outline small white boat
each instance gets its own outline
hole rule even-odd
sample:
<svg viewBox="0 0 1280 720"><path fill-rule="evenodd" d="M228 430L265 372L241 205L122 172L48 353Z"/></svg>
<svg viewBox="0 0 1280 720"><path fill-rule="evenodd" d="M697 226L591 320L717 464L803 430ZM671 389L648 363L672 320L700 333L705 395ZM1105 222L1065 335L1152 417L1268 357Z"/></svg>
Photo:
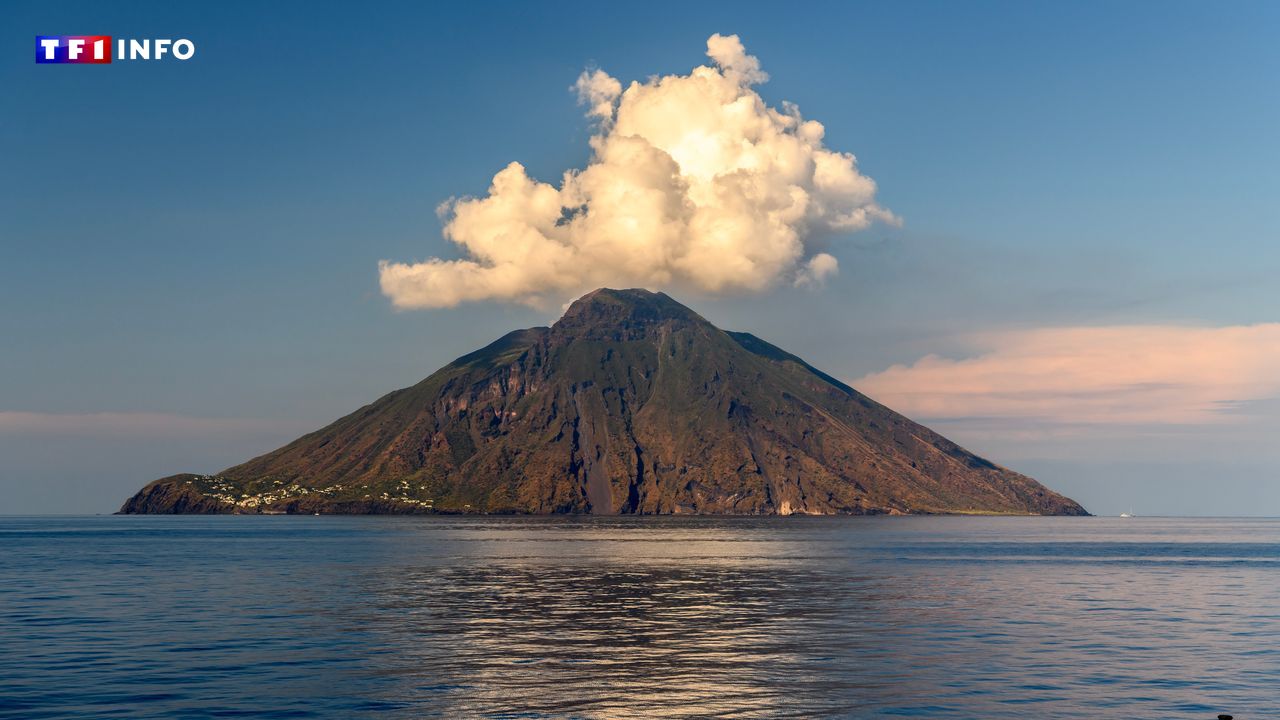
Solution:
<svg viewBox="0 0 1280 720"><path fill-rule="evenodd" d="M1132 513L1128 512L1123 512L1118 516L1121 518L1131 518L1133 517Z"/></svg>

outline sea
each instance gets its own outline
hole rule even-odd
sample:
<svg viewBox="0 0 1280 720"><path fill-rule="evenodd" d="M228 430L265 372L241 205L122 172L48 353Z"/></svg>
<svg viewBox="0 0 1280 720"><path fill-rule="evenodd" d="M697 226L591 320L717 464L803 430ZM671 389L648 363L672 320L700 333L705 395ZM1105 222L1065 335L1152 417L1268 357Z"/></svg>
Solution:
<svg viewBox="0 0 1280 720"><path fill-rule="evenodd" d="M0 718L881 718L1248 718L1280 718L1280 519L927 517L581 517L94 516L0 518Z"/></svg>

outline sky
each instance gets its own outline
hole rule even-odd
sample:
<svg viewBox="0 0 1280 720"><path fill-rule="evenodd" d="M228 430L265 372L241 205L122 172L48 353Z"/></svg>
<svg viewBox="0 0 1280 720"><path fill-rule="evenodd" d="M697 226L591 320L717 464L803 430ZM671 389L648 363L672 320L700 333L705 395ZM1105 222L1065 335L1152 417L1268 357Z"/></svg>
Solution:
<svg viewBox="0 0 1280 720"><path fill-rule="evenodd" d="M861 3L428 4L7 2L0 13L0 513L109 513L146 481L178 472L216 472L313 430L515 328L553 323L564 303L592 283L664 288L716 324L765 338L998 463L1031 475L1100 514L1280 516L1280 135L1280 5L1265 2ZM190 38L198 48L192 60L84 66L34 64L34 35ZM742 100L741 112L701 111L720 96ZM623 233L661 210L665 222ZM685 129L705 142L680 144Z"/></svg>

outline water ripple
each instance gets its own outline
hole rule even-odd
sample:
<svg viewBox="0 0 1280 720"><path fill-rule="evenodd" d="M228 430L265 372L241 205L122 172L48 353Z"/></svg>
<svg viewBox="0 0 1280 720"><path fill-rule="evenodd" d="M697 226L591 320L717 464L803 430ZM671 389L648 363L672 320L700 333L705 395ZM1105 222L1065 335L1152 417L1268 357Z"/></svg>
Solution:
<svg viewBox="0 0 1280 720"><path fill-rule="evenodd" d="M949 518L623 519L563 518L107 517L0 519L0 718L688 717L1191 718L1275 716L1280 708L1280 521Z"/></svg>

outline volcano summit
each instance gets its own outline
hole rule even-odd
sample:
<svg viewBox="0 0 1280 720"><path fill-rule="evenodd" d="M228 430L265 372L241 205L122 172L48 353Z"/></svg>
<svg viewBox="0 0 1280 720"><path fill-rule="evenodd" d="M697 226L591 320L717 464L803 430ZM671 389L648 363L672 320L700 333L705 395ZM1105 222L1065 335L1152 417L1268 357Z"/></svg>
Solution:
<svg viewBox="0 0 1280 720"><path fill-rule="evenodd" d="M1084 515L1084 508L1025 476L996 465L875 402L795 356L749 334L723 331L661 292L600 289L577 300L553 326L519 330L454 361L411 388L399 390L277 450L214 475L176 475L151 482L125 503L121 513L350 513L837 514L962 513Z"/></svg>

